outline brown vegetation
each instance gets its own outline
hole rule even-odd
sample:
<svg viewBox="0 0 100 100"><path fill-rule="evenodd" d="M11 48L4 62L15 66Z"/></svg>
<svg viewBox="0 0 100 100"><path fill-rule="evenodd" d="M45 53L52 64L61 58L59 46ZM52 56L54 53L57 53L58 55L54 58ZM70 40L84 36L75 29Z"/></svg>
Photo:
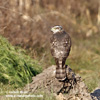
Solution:
<svg viewBox="0 0 100 100"><path fill-rule="evenodd" d="M55 25L62 25L67 32L69 32L72 37L78 37L85 38L90 36L93 34L98 33L97 22L99 18L98 15L99 4L99 0L86 0L88 1L80 0L36 0L37 1L31 0L10 0L12 1L6 0L7 1L1 0L0 5L0 20L1 24L0 29L0 34L8 38L9 41L14 45L19 45L27 49L32 51L34 58L37 52L37 49L36 50L33 48L38 48L41 51L39 52L43 51L40 49L46 47L49 41L50 33L50 28Z"/></svg>

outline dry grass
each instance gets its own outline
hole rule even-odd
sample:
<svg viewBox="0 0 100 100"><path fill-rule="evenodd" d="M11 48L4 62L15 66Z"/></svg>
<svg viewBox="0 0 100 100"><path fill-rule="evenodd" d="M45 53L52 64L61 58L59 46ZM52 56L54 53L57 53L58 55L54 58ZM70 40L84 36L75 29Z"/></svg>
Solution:
<svg viewBox="0 0 100 100"><path fill-rule="evenodd" d="M66 63L69 64L74 71L82 76L82 77L89 89L89 91L93 91L93 89L97 87L99 85L100 79L99 81L100 75L100 69L99 71L100 67L100 53L99 48L100 50L99 44L100 46L100 41L98 35L94 36L96 35L93 36L90 38L83 40L85 39L81 40L80 39L78 40L76 41L78 42L74 41L76 42L75 45L73 45L71 53L69 57L69 58Z"/></svg>

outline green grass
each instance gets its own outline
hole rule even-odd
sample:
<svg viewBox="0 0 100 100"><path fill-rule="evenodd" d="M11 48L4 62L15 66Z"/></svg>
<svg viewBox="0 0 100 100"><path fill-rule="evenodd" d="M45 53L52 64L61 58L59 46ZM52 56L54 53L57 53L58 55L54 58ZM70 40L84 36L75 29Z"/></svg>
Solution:
<svg viewBox="0 0 100 100"><path fill-rule="evenodd" d="M5 91L10 89L13 88L23 87L26 84L32 81L32 76L34 76L42 71L40 64L37 64L39 63L35 60L34 60L27 55L25 51L20 48L12 46L6 39L1 36L0 37L0 89L2 89L2 91Z"/></svg>

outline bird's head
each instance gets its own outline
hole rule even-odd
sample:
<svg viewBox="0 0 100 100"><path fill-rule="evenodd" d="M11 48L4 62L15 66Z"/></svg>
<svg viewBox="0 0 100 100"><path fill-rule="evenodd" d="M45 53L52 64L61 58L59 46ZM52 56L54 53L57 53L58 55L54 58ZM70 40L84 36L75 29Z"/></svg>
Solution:
<svg viewBox="0 0 100 100"><path fill-rule="evenodd" d="M61 32L62 30L62 26L55 26L51 28L51 30L53 33L54 34L58 32Z"/></svg>

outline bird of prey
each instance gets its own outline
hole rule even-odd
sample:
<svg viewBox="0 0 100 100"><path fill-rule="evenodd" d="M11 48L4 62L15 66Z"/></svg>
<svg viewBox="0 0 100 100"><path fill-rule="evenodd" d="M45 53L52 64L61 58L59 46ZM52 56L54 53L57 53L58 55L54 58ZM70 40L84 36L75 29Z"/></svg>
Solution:
<svg viewBox="0 0 100 100"><path fill-rule="evenodd" d="M57 66L56 69L56 73L55 77L60 81L64 81L66 78L66 73L65 62L68 56L69 56L71 45L71 39L69 35L68 36L68 32L67 34L62 27L63 26L55 26L51 28L51 30L53 33L50 39L51 53L55 60Z"/></svg>

